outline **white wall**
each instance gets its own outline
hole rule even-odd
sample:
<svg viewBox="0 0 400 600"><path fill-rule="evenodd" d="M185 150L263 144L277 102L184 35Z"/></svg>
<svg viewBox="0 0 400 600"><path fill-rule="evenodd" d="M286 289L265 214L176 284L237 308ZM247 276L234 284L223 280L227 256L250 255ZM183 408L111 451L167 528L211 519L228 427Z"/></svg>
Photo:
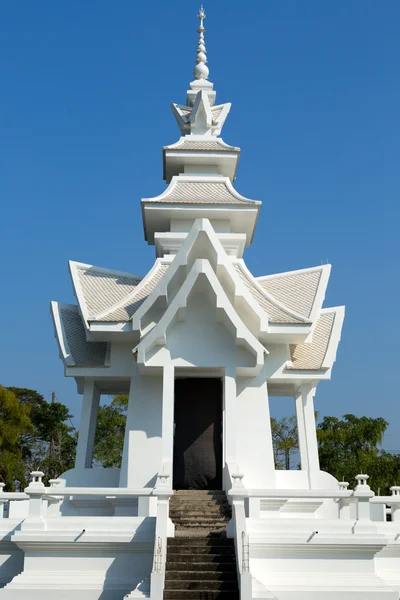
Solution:
<svg viewBox="0 0 400 600"><path fill-rule="evenodd" d="M275 488L275 472L270 425L270 419L265 368L260 371L259 376L252 378L237 378L237 412L238 416L237 439L237 462L239 469L244 475L243 483L248 488Z"/></svg>
<svg viewBox="0 0 400 600"><path fill-rule="evenodd" d="M220 367L252 366L255 362L255 357L242 347L237 347L233 336L222 323L216 323L216 316L215 299L210 298L208 294L197 293L190 296L186 312L186 321L174 323L168 333L166 346L157 348L154 355L148 361L149 365L162 363L177 366Z"/></svg>
<svg viewBox="0 0 400 600"><path fill-rule="evenodd" d="M133 363L133 373L131 381L129 399L126 430L120 480L120 486L133 488L154 487L156 480L156 476L161 466L161 436L162 402L162 377L155 376L147 377L140 374L135 363Z"/></svg>

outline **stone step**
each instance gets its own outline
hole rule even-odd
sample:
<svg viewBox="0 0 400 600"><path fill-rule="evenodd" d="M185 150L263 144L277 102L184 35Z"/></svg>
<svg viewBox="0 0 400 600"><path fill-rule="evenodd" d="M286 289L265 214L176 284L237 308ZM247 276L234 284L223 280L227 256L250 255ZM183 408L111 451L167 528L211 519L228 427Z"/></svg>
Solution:
<svg viewBox="0 0 400 600"><path fill-rule="evenodd" d="M194 571L182 570L169 570L166 574L166 580L171 581L233 581L237 582L237 576L236 572L232 571L210 571L200 570Z"/></svg>
<svg viewBox="0 0 400 600"><path fill-rule="evenodd" d="M191 554L186 556L184 555L172 553L167 553L167 566L170 562L175 564L177 563L188 564L186 565L198 563L204 564L209 563L223 564L221 563L230 564L234 564L235 559L234 555L225 554Z"/></svg>
<svg viewBox="0 0 400 600"><path fill-rule="evenodd" d="M187 562L181 561L175 562L171 559L166 565L167 572L172 571L179 571L180 573L189 572L205 572L233 573L235 577L237 576L236 561L223 562L219 561L213 562L199 562L193 561Z"/></svg>
<svg viewBox="0 0 400 600"><path fill-rule="evenodd" d="M193 496L194 495L211 495L224 496L226 495L224 490L189 490L183 489L181 490L176 490L174 493L173 497L178 496L189 495Z"/></svg>
<svg viewBox="0 0 400 600"><path fill-rule="evenodd" d="M173 546L194 546L198 547L200 546L207 547L212 546L225 547L229 547L234 548L234 538L226 538L215 540L211 538L198 539L194 539L178 540L175 538L168 538L167 543L168 549Z"/></svg>
<svg viewBox="0 0 400 600"><path fill-rule="evenodd" d="M229 522L230 518L224 514L218 513L209 513L205 514L204 512L200 513L201 512L193 512L181 513L181 512L176 514L170 513L170 518L174 521L183 519L202 520L208 519L215 520L221 520L225 522Z"/></svg>
<svg viewBox="0 0 400 600"><path fill-rule="evenodd" d="M204 514L200 517L192 517L192 515L187 515L183 514L176 518L182 523L210 523L219 522L225 525L228 520L227 518L221 515L214 515Z"/></svg>
<svg viewBox="0 0 400 600"><path fill-rule="evenodd" d="M179 529L175 532L175 536L180 539L189 537L194 538L194 537L203 538L206 533L206 536L214 539L226 537L226 531L213 531L207 532L207 529Z"/></svg>
<svg viewBox="0 0 400 600"><path fill-rule="evenodd" d="M170 516L176 515L195 514L200 516L205 514L210 515L220 515L225 516L228 514L230 515L232 511L229 509L219 506L205 506L207 507L199 506L192 506L190 503L186 506L177 506L179 507L171 506L169 508L169 512Z"/></svg>
<svg viewBox="0 0 400 600"><path fill-rule="evenodd" d="M217 508L225 510L229 510L231 506L227 502L222 500L213 502L207 501L201 502L203 501L194 500L192 501L186 500L184 501L176 501L174 502L170 501L170 509L175 510L182 508L186 509L190 508L202 510L214 509Z"/></svg>
<svg viewBox="0 0 400 600"><path fill-rule="evenodd" d="M165 580L165 590L212 590L216 591L221 590L227 590L238 591L238 586L237 581L199 580L194 581L178 580L173 581L169 580Z"/></svg>
<svg viewBox="0 0 400 600"><path fill-rule="evenodd" d="M239 600L239 591L235 592L232 590L164 590L164 600Z"/></svg>
<svg viewBox="0 0 400 600"><path fill-rule="evenodd" d="M211 537L222 536L226 535L226 531L225 527L194 527L181 526L177 525L175 531L176 537Z"/></svg>
<svg viewBox="0 0 400 600"><path fill-rule="evenodd" d="M235 551L234 547L227 547L215 545L211 546L202 546L190 545L192 546L185 545L181 546L175 545L168 547L168 553L172 555L182 555L183 557L187 557L187 555L196 555L205 556L209 554L215 555L228 556L235 556Z"/></svg>

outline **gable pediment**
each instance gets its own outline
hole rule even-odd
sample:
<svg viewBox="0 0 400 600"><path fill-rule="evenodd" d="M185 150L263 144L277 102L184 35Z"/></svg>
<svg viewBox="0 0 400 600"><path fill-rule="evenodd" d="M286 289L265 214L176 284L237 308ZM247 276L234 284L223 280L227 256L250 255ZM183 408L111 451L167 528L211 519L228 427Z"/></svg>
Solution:
<svg viewBox="0 0 400 600"><path fill-rule="evenodd" d="M208 259L196 259L188 275L181 286L176 292L172 301L155 327L145 336L136 349L138 364L143 367L160 367L172 362L175 366L184 367L192 366L201 367L225 367L227 362L233 364L241 374L251 374L259 371L263 364L267 351L242 321L229 300Z"/></svg>

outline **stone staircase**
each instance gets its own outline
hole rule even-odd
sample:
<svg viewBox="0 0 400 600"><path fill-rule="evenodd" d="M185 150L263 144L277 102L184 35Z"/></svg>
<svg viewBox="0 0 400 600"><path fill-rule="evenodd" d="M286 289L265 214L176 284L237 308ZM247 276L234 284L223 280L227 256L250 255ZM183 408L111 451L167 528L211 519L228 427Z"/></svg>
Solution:
<svg viewBox="0 0 400 600"><path fill-rule="evenodd" d="M239 600L234 539L226 539L226 526L232 514L224 492L218 491L189 491L183 490L175 493L170 502L170 516L175 525L175 538L168 538L166 573L164 600L212 600L216 599Z"/></svg>

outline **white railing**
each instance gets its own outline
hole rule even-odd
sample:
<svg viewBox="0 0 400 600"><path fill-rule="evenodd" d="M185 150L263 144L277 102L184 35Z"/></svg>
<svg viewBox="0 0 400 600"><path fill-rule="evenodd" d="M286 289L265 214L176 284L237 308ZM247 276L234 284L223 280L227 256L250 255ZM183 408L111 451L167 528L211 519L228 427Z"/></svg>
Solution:
<svg viewBox="0 0 400 600"><path fill-rule="evenodd" d="M242 483L243 475L239 473L233 473L231 477L233 481L233 485L228 494L232 501L232 513L233 529L237 562L237 571L241 600L252 600L252 578L250 570L249 555L249 541L246 529L245 498L248 498L248 493Z"/></svg>
<svg viewBox="0 0 400 600"><path fill-rule="evenodd" d="M164 595L165 574L167 553L167 537L173 535L173 525L169 517L169 501L174 492L170 486L170 475L163 472L158 475L158 480L153 492L153 495L157 497L157 510L155 540L153 562L153 568L150 579L150 596L151 600L162 600Z"/></svg>
<svg viewBox="0 0 400 600"><path fill-rule="evenodd" d="M0 482L0 519L10 517L10 507L12 503L17 502L29 500L29 496L23 492L3 492L4 484Z"/></svg>

